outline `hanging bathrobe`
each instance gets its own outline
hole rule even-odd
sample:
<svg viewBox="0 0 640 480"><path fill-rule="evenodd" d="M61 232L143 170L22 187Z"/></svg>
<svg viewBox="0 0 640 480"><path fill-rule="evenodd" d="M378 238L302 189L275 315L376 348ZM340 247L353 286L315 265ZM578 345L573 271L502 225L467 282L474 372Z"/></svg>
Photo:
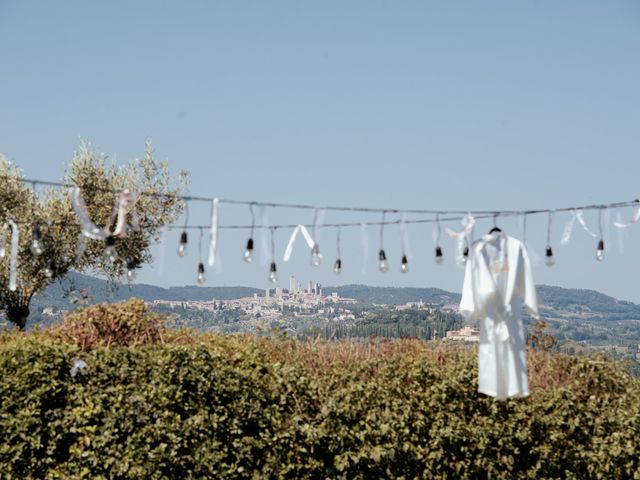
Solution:
<svg viewBox="0 0 640 480"><path fill-rule="evenodd" d="M479 371L479 392L502 399L527 396L529 392L526 360L524 328L520 316L523 302L533 316L538 319L538 311L535 287L532 275L531 266L526 248L523 243L500 232L493 232L478 240L471 246L466 266L460 309L461 314L469 320L480 320Z"/></svg>

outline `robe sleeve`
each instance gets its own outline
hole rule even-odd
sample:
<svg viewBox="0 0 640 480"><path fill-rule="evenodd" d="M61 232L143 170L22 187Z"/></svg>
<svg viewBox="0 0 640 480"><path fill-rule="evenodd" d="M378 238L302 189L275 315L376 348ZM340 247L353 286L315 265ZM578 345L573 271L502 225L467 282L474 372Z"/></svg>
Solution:
<svg viewBox="0 0 640 480"><path fill-rule="evenodd" d="M521 249L521 261L517 284L517 290L529 312L535 319L539 319L538 307L536 290L532 271L531 262L526 247L523 245Z"/></svg>
<svg viewBox="0 0 640 480"><path fill-rule="evenodd" d="M474 315L476 314L476 305L473 284L473 270L471 257L469 258L466 263L460 307L460 314L467 319L474 319Z"/></svg>

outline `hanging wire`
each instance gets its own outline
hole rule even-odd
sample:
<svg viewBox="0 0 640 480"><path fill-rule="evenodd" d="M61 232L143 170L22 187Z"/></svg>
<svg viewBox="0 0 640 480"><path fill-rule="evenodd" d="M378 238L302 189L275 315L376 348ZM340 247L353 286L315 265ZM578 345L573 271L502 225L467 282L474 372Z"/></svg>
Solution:
<svg viewBox="0 0 640 480"><path fill-rule="evenodd" d="M638 200L634 199L630 201L615 202L606 204L596 204L548 209L510 210L459 210L401 209L354 207L332 206L321 206L305 204L262 202L226 199L219 199L220 203L242 205L254 205L258 204L269 207L280 208L347 211L348 212L382 212L384 217L385 212L395 213L434 214L440 213L450 216L446 218L442 218L441 221L454 221L459 220L468 213L473 215L478 219L489 217L524 215L547 213L554 210L558 212L566 212L574 210L597 210L637 205ZM185 220L188 220L188 202L193 201L211 202L213 197L182 195L152 191L142 191L137 194L163 198L172 198L185 200ZM19 180L24 183L64 188L77 187L73 184L24 178ZM251 229L252 225L221 225L219 229ZM359 222L321 225L323 227L341 226L346 227L359 226L363 222ZM434 219L409 220L405 223L433 223ZM119 193L123 190L115 189L96 188L98 191ZM372 225L379 224L383 226L387 224L398 223L398 221L388 222L367 222ZM184 229L201 227L199 225L191 226L185 221ZM295 225L277 225L278 228L284 228L295 227ZM8 175L0 175L0 178L15 178ZM254 225L253 228L261 228Z"/></svg>
<svg viewBox="0 0 640 480"><path fill-rule="evenodd" d="M198 246L199 250L199 261L202 262L202 242L204 233L204 228L201 227L199 230L199 242Z"/></svg>
<svg viewBox="0 0 640 480"><path fill-rule="evenodd" d="M187 230L189 218L189 205L188 200L185 200L185 208L184 219L185 219L183 228ZM197 227L200 229L204 227Z"/></svg>
<svg viewBox="0 0 640 480"><path fill-rule="evenodd" d="M551 245L551 234L553 217L553 213L551 210L548 214L547 231L547 246ZM525 219L526 221L526 216Z"/></svg>
<svg viewBox="0 0 640 480"><path fill-rule="evenodd" d="M598 220L599 224L599 235L600 239L603 239L603 208L602 206L599 210Z"/></svg>
<svg viewBox="0 0 640 480"><path fill-rule="evenodd" d="M270 236L271 250L271 254L272 262L275 262L275 240L274 238L275 234L275 230L279 227L275 226L271 226L270 229Z"/></svg>
<svg viewBox="0 0 640 480"><path fill-rule="evenodd" d="M255 217L254 206L257 203L253 202L249 204L249 207L251 215L251 223L250 238L253 238L255 229Z"/></svg>
<svg viewBox="0 0 640 480"><path fill-rule="evenodd" d="M315 209L314 211L313 222L313 237L316 242L317 242L318 232L318 209Z"/></svg>
<svg viewBox="0 0 640 480"><path fill-rule="evenodd" d="M401 219L399 226L400 230L402 254L403 257L406 257L406 242L407 244L406 235L406 223L404 213Z"/></svg>
<svg viewBox="0 0 640 480"><path fill-rule="evenodd" d="M341 228L339 225L337 228L336 244L337 246L337 258L340 259L341 257L341 250L340 246L341 236Z"/></svg>
<svg viewBox="0 0 640 480"><path fill-rule="evenodd" d="M473 215L495 215L506 216L522 214L547 213L552 209L509 210L455 210L403 209L332 206L322 206L305 204L262 202L243 200L219 199L220 203L245 205L256 204L277 208L307 209L320 210L333 210L357 212L383 212L398 213L435 214L439 212L454 215L463 215L469 213ZM213 199L212 197L182 195L152 191L142 191L137 194L166 198L175 198L187 201L202 201L210 203ZM637 198L633 200L606 204L596 204L574 207L566 207L554 209L560 212L578 209L591 210L602 208L614 208L628 206L637 204ZM66 183L23 178L22 182L65 188L75 187L78 185ZM95 188L99 191L115 193L119 193L124 189L117 189ZM0 178L15 178L8 175L0 175Z"/></svg>
<svg viewBox="0 0 640 480"><path fill-rule="evenodd" d="M382 220L380 223L380 250L383 250L384 229L386 222L385 223L386 210L382 210ZM398 222L394 222L394 223L398 223L399 221Z"/></svg>

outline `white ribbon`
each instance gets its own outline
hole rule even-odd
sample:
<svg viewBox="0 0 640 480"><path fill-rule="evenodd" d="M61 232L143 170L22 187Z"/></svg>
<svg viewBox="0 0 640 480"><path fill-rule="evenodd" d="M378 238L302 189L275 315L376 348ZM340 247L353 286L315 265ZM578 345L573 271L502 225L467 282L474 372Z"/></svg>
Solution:
<svg viewBox="0 0 640 480"><path fill-rule="evenodd" d="M212 202L211 218L210 235L210 241L208 263L210 267L214 265L216 256L217 248L218 234L219 212L219 203L220 203L218 198L214 198Z"/></svg>
<svg viewBox="0 0 640 480"><path fill-rule="evenodd" d="M564 246L568 244L570 240L575 222L577 220L584 230L591 236L595 238L597 237L597 234L590 230L586 224L584 218L584 214L582 209L575 209L571 211L571 217L565 226L561 239L560 244Z"/></svg>
<svg viewBox="0 0 640 480"><path fill-rule="evenodd" d="M17 289L17 259L19 243L19 229L13 220L8 220L3 226L0 241L0 258L3 258L6 254L5 244L6 238L6 230L10 227L12 231L11 240L10 265L9 280L9 290L14 291Z"/></svg>
<svg viewBox="0 0 640 480"><path fill-rule="evenodd" d="M125 237L127 236L127 215L130 215L131 219L131 228L135 231L139 231L139 221L135 208L136 194L126 189L119 193L117 200L117 217L115 229L112 234L116 236Z"/></svg>
<svg viewBox="0 0 640 480"><path fill-rule="evenodd" d="M117 219L115 229L112 234L121 237L126 237L126 217L129 207L129 199L130 195L128 190L125 190L119 193L117 201Z"/></svg>
<svg viewBox="0 0 640 480"><path fill-rule="evenodd" d="M618 218L618 221L614 222L614 226L618 228L626 228L631 226L636 223L640 220L640 199L635 200L639 203L635 208L631 218L630 223L622 223Z"/></svg>
<svg viewBox="0 0 640 480"><path fill-rule="evenodd" d="M456 239L456 265L461 266L465 265L466 260L463 254L466 244L465 239L472 234L475 223L475 219L469 212L461 221L463 228L459 233L449 228L445 228L445 233L450 237Z"/></svg>
<svg viewBox="0 0 640 480"><path fill-rule="evenodd" d="M576 218L585 231L590 235L595 238L597 237L597 234L590 230L585 223L583 211L580 209L574 210L575 212Z"/></svg>
<svg viewBox="0 0 640 480"><path fill-rule="evenodd" d="M103 240L108 236L108 232L104 229L99 229L89 218L86 205L81 196L81 192L79 187L73 187L70 192L71 203L74 210L80 221L82 233L85 237L96 240Z"/></svg>
<svg viewBox="0 0 640 480"><path fill-rule="evenodd" d="M449 228L445 228L445 232L451 237L459 240L463 239L471 234L473 230L475 223L475 219L470 213L463 217L461 223L464 229L459 232L457 232Z"/></svg>
<svg viewBox="0 0 640 480"><path fill-rule="evenodd" d="M0 235L0 259L4 258L6 254L6 250L5 246L6 242L6 231L8 227L8 223L5 223L2 227Z"/></svg>
<svg viewBox="0 0 640 480"><path fill-rule="evenodd" d="M569 243L573 229L576 219L576 215L575 210L572 210L570 218L563 229L563 233L561 237L560 244L564 246Z"/></svg>
<svg viewBox="0 0 640 480"><path fill-rule="evenodd" d="M75 255L75 259L77 263L81 260L84 253L86 249L86 238L83 234L83 233L78 234L78 239L76 244Z"/></svg>
<svg viewBox="0 0 640 480"><path fill-rule="evenodd" d="M283 259L284 262L288 262L291 256L293 250L293 246L297 237L300 232L303 236L309 248L314 248L315 242L304 225L298 224L294 229L291 235L284 254Z"/></svg>

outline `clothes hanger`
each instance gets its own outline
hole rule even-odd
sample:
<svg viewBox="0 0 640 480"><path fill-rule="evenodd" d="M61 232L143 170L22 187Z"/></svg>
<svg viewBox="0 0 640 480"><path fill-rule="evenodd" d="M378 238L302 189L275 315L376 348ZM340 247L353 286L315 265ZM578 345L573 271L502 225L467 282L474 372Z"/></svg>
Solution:
<svg viewBox="0 0 640 480"><path fill-rule="evenodd" d="M489 234L495 233L496 232L501 233L502 231L497 225L496 221L497 217L497 214L494 214L493 218L494 222L494 226L493 227L489 232Z"/></svg>

